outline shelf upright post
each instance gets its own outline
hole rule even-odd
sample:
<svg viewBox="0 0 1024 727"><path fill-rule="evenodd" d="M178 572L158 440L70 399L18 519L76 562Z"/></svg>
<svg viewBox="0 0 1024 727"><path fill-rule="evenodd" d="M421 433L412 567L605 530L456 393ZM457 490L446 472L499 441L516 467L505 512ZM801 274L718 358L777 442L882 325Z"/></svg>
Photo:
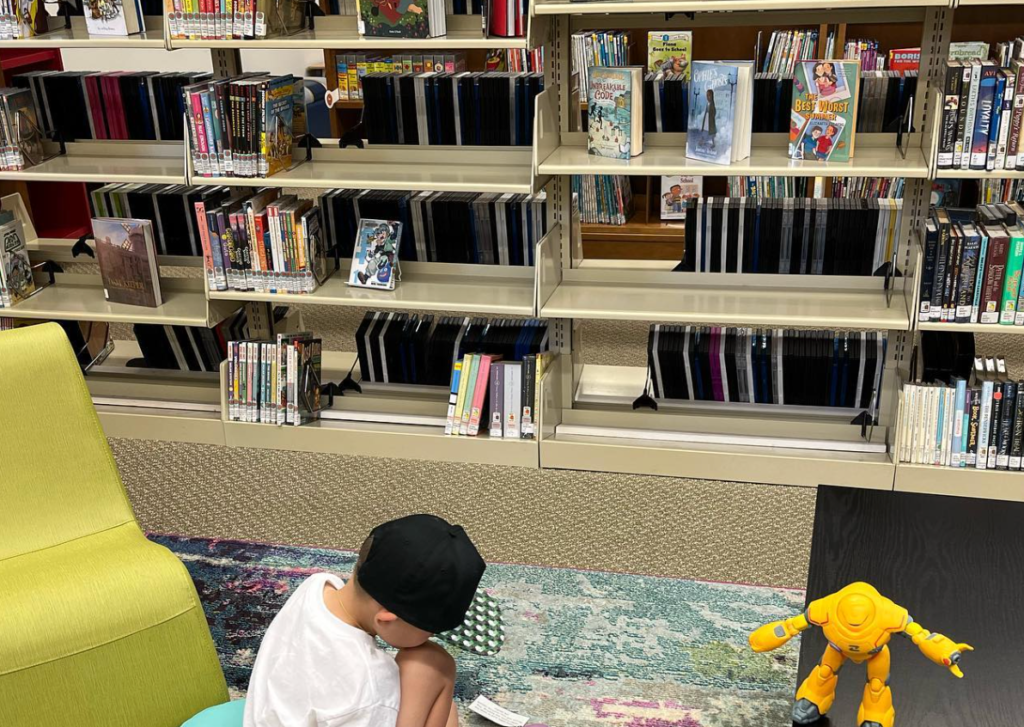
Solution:
<svg viewBox="0 0 1024 727"><path fill-rule="evenodd" d="M215 48L211 50L211 54L214 78L221 79L227 78L241 74L242 70L242 65L240 53L240 49L236 48Z"/></svg>

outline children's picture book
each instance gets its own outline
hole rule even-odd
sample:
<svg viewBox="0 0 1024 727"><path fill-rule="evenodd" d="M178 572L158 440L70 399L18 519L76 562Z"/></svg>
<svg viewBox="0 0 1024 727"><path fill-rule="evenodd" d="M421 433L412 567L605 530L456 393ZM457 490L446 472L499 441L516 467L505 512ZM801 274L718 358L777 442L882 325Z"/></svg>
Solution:
<svg viewBox="0 0 1024 727"><path fill-rule="evenodd" d="M401 238L402 223L398 221L367 219L360 219L348 283L352 286L377 289L394 290L397 282L398 251Z"/></svg>
<svg viewBox="0 0 1024 727"><path fill-rule="evenodd" d="M621 159L628 159L641 153L643 149L642 82L642 69L638 67L592 67L589 72L588 85L588 152L593 155Z"/></svg>
<svg viewBox="0 0 1024 727"><path fill-rule="evenodd" d="M155 244L151 220L121 218L93 218L92 225L96 248L96 255L103 283L105 297L109 302L151 307L157 307L162 304Z"/></svg>
<svg viewBox="0 0 1024 727"><path fill-rule="evenodd" d="M21 221L5 212L3 223L0 227L0 307L11 307L31 295L35 289L30 260L26 249L24 228Z"/></svg>
<svg viewBox="0 0 1024 727"><path fill-rule="evenodd" d="M104 35L125 36L141 32L144 28L142 22L143 12L140 0L88 0L84 9L85 22L87 30L90 35Z"/></svg>
<svg viewBox="0 0 1024 727"><path fill-rule="evenodd" d="M365 36L384 37L428 38L445 34L444 23L445 6L436 0L358 0L358 25L360 34Z"/></svg>
<svg viewBox="0 0 1024 727"><path fill-rule="evenodd" d="M692 31L649 31L648 36L648 70L655 73L660 72L682 74L684 81L689 81L691 76L690 70Z"/></svg>
<svg viewBox="0 0 1024 727"><path fill-rule="evenodd" d="M889 70L904 73L908 71L918 71L920 66L921 49L919 48L911 48L891 49L889 52Z"/></svg>
<svg viewBox="0 0 1024 727"><path fill-rule="evenodd" d="M686 219L686 203L689 199L702 197L702 177L695 176L667 175L661 177L661 192L660 219L665 220Z"/></svg>
<svg viewBox="0 0 1024 727"><path fill-rule="evenodd" d="M39 124L37 113L31 90L27 89L3 89L0 94L6 119L5 133L9 136L4 152L6 156L7 166L17 169L22 169L36 165L43 161L44 155L43 144L43 133Z"/></svg>
<svg viewBox="0 0 1024 727"><path fill-rule="evenodd" d="M686 157L698 160L726 165L749 156L750 151L752 116L753 62L693 61L692 66L687 133Z"/></svg>
<svg viewBox="0 0 1024 727"><path fill-rule="evenodd" d="M795 160L844 162L853 157L859 75L859 61L801 61L794 76L790 128L789 156Z"/></svg>

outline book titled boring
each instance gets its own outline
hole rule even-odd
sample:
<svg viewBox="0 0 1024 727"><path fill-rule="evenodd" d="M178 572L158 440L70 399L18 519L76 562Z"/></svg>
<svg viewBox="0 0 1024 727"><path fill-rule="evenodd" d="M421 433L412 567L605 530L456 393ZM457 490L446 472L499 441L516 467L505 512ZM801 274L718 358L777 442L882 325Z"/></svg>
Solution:
<svg viewBox="0 0 1024 727"><path fill-rule="evenodd" d="M98 218L92 220L93 232L96 243L96 253L103 283L105 297L109 302L151 307L159 307L162 303L155 246L151 221L147 220L116 218Z"/></svg>
<svg viewBox="0 0 1024 727"><path fill-rule="evenodd" d="M747 158L750 154L753 102L753 62L693 61L690 89L686 152L688 158L724 165Z"/></svg>
<svg viewBox="0 0 1024 727"><path fill-rule="evenodd" d="M853 157L860 61L834 61L814 60L799 63L794 77L790 130L789 156L796 160L845 162Z"/></svg>
<svg viewBox="0 0 1024 727"><path fill-rule="evenodd" d="M642 81L642 68L620 67L610 68L594 67L590 69L587 91L588 99L588 152L593 155L626 160L643 152Z"/></svg>

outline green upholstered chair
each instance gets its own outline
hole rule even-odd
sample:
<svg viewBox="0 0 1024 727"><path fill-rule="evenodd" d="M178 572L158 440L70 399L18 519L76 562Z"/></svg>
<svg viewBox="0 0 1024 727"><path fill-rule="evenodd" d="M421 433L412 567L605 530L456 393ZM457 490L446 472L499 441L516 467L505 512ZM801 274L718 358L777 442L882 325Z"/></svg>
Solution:
<svg viewBox="0 0 1024 727"><path fill-rule="evenodd" d="M226 685L200 602L187 570L170 551L147 540L138 526L76 360L63 331L56 324L46 324L0 333L0 725L7 727L177 727L204 708L228 700Z"/></svg>

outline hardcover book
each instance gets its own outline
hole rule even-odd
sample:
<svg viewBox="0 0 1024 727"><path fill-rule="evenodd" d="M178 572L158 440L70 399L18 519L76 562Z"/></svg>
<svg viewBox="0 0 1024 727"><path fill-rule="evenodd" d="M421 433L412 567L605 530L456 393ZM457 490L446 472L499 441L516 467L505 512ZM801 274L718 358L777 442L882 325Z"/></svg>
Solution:
<svg viewBox="0 0 1024 727"><path fill-rule="evenodd" d="M25 245L24 227L19 219L12 218L0 225L0 307L11 307L32 294L35 289L30 260Z"/></svg>
<svg viewBox="0 0 1024 727"><path fill-rule="evenodd" d="M31 91L27 89L5 89L2 93L3 113L6 118L6 130L10 137L5 149L10 165L17 169L23 169L40 163L44 156L42 143L43 134L39 124Z"/></svg>
<svg viewBox="0 0 1024 727"><path fill-rule="evenodd" d="M649 31L648 36L648 70L655 73L660 72L682 74L684 80L689 81L691 76L690 67L692 35L692 31Z"/></svg>
<svg viewBox="0 0 1024 727"><path fill-rule="evenodd" d="M263 130L264 142L262 146L263 157L266 166L260 170L262 176L269 176L289 167L292 163L293 119L294 110L293 89L294 78L288 75L274 78L267 82L265 117Z"/></svg>
<svg viewBox="0 0 1024 727"><path fill-rule="evenodd" d="M660 216L662 220L686 219L687 200L702 197L702 177L674 175L661 176L661 195Z"/></svg>
<svg viewBox="0 0 1024 727"><path fill-rule="evenodd" d="M162 302L155 246L151 220L108 218L94 218L92 222L98 264L103 282L105 297L109 302L151 307L158 307Z"/></svg>
<svg viewBox="0 0 1024 727"><path fill-rule="evenodd" d="M362 36L419 38L423 39L445 34L445 6L435 0L358 0L358 29Z"/></svg>
<svg viewBox="0 0 1024 727"><path fill-rule="evenodd" d="M396 271L399 243L401 239L402 223L397 221L362 219L359 224L348 283L352 286L388 290L394 290L396 283Z"/></svg>
<svg viewBox="0 0 1024 727"><path fill-rule="evenodd" d="M144 29L142 22L143 13L141 3L137 0L90 0L85 4L84 13L87 30L90 35L103 35L124 36L140 32Z"/></svg>
<svg viewBox="0 0 1024 727"><path fill-rule="evenodd" d="M720 62L696 61L692 64L687 135L686 157L726 165L749 156L751 135L753 86L753 62Z"/></svg>
<svg viewBox="0 0 1024 727"><path fill-rule="evenodd" d="M798 66L794 80L790 128L790 155L791 159L844 162L853 157L859 75L859 61L823 61L802 61Z"/></svg>
<svg viewBox="0 0 1024 727"><path fill-rule="evenodd" d="M642 107L642 72L641 68L621 67L592 67L589 72L588 87L588 153L595 155L620 159L628 159L642 153L643 138Z"/></svg>

